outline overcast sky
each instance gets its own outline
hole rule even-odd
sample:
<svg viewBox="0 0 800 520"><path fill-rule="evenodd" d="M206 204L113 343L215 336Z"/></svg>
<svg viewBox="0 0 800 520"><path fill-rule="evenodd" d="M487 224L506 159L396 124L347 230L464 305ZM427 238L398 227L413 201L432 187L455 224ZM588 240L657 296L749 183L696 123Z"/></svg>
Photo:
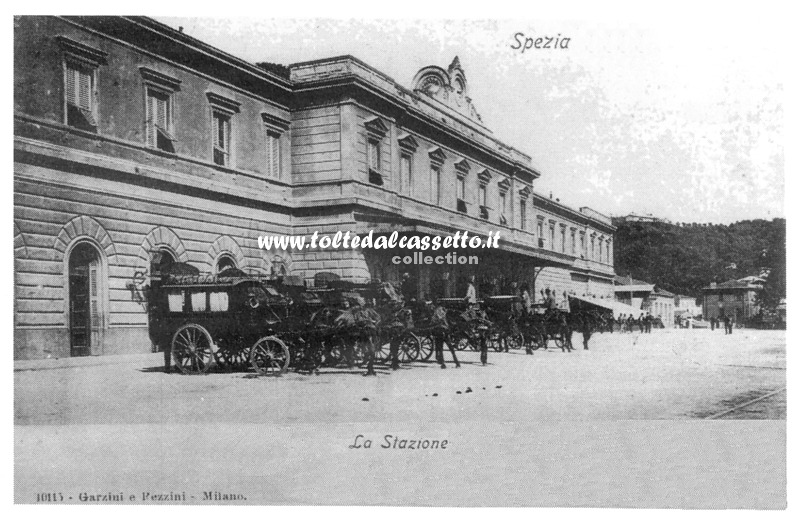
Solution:
<svg viewBox="0 0 800 520"><path fill-rule="evenodd" d="M675 18L600 21L504 20L404 20L382 21L156 17L162 22L250 62L267 61L285 64L345 54L354 55L409 87L416 72L426 65L447 66L457 54L465 71L472 100L484 121L498 138L532 156L542 175L533 188L575 207L587 205L606 214L649 213L675 221L720 222L784 216L784 200L782 36L774 31L769 17L749 17L741 12L738 17L697 17L675 23ZM570 38L568 49L516 50L515 33L533 37L559 35Z"/></svg>

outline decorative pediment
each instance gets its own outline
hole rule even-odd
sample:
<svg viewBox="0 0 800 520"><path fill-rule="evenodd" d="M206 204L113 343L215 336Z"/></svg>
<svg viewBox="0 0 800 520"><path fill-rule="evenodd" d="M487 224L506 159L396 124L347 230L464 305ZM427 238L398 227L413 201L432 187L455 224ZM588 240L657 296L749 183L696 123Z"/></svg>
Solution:
<svg viewBox="0 0 800 520"><path fill-rule="evenodd" d="M428 66L421 69L415 76L413 80L413 90L437 100L470 119L482 123L482 119L475 108L469 95L467 79L458 57L455 57L447 70L437 66Z"/></svg>
<svg viewBox="0 0 800 520"><path fill-rule="evenodd" d="M385 124L381 118L375 116L365 120L364 124L368 131L379 136L383 136L389 131L389 127Z"/></svg>
<svg viewBox="0 0 800 520"><path fill-rule="evenodd" d="M174 92L180 90L181 81L178 79L151 68L142 66L139 69L144 81L152 86L154 86L169 90Z"/></svg>
<svg viewBox="0 0 800 520"><path fill-rule="evenodd" d="M241 103L234 100L213 92L206 92L207 100L215 107L231 113L238 113L240 110Z"/></svg>
<svg viewBox="0 0 800 520"><path fill-rule="evenodd" d="M410 134L404 133L399 136L398 141L399 146L405 150L413 153L418 148L419 144L417 140Z"/></svg>
<svg viewBox="0 0 800 520"><path fill-rule="evenodd" d="M501 194L503 194L507 193L510 188L511 183L510 182L509 178L505 178L499 182L498 183L498 188Z"/></svg>
<svg viewBox="0 0 800 520"><path fill-rule="evenodd" d="M485 185L489 183L491 179L491 173L485 168L484 168L477 172L478 179L481 184Z"/></svg>
<svg viewBox="0 0 800 520"><path fill-rule="evenodd" d="M453 162L457 172L461 175L466 175L469 171L471 167L468 161L463 158L461 158Z"/></svg>
<svg viewBox="0 0 800 520"><path fill-rule="evenodd" d="M104 52L72 39L64 36L58 36L56 39L64 52L68 57L83 62L88 65L95 67L107 63L108 53Z"/></svg>
<svg viewBox="0 0 800 520"><path fill-rule="evenodd" d="M439 165L443 164L446 158L445 154L441 148L437 146L428 149L428 154L431 160L432 161L439 164Z"/></svg>
<svg viewBox="0 0 800 520"><path fill-rule="evenodd" d="M530 187L531 186L526 186L520 190L519 193L520 197L524 199L527 199L530 195L532 191Z"/></svg>
<svg viewBox="0 0 800 520"><path fill-rule="evenodd" d="M290 125L290 121L287 120L266 112L262 112L261 116L264 123L269 129L278 133L283 133L288 129Z"/></svg>

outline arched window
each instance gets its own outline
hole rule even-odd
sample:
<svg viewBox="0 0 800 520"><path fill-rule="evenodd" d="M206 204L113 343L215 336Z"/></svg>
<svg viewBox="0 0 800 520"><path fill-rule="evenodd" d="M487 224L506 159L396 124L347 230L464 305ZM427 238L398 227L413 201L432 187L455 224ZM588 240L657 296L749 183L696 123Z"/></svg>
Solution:
<svg viewBox="0 0 800 520"><path fill-rule="evenodd" d="M151 274L161 273L165 268L175 263L176 259L174 254L166 248L162 248L155 251L151 255L150 270Z"/></svg>
<svg viewBox="0 0 800 520"><path fill-rule="evenodd" d="M216 273L220 273L228 269L233 268L237 268L236 262L232 255L226 253L221 255L217 260L216 267Z"/></svg>
<svg viewBox="0 0 800 520"><path fill-rule="evenodd" d="M94 243L87 241L79 241L68 253L67 267L68 289L68 318L70 337L70 356L84 356L102 353L103 315L106 311L107 296L106 291L107 283L103 259L100 251Z"/></svg>

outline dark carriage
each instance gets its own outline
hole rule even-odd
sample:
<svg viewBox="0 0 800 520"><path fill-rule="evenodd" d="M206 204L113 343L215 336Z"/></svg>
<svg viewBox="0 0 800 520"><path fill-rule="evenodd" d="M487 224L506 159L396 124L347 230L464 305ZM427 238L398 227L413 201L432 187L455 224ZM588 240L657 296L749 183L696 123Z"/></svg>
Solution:
<svg viewBox="0 0 800 520"><path fill-rule="evenodd" d="M522 327L523 334L526 338L526 342L530 349L535 350L542 348L546 349L551 339L563 351L568 351L572 349L571 337L570 316L568 312L558 309L548 310L544 304L534 304L531 314Z"/></svg>
<svg viewBox="0 0 800 520"><path fill-rule="evenodd" d="M233 268L218 275L203 275L187 264L173 264L169 269L153 276L148 296L149 331L151 340L165 351L165 361L169 367L169 358L181 372L188 374L205 373L214 365L226 368L239 368L248 364L258 373L264 375L278 375L288 368L291 358L288 346L276 335L287 316L291 300L255 278Z"/></svg>
<svg viewBox="0 0 800 520"><path fill-rule="evenodd" d="M461 298L440 298L435 302L447 310L447 319L450 328L447 341L457 350L463 350L470 348L476 351L480 350L482 343L488 340L490 332L494 325L485 313L483 306L483 301L478 301L476 305L471 305Z"/></svg>
<svg viewBox="0 0 800 520"><path fill-rule="evenodd" d="M361 350L369 349L375 362L382 363L390 362L395 355L397 362L405 363L426 357L419 337L413 333L413 318L411 309L406 307L405 303L392 284L386 282L374 281L363 283L337 280L328 283L329 290L340 291L342 299L348 308L355 308L354 316L362 316L362 320L340 320L340 323L349 323L351 344L361 343ZM369 333L364 335L363 326L369 327ZM392 349L393 344L397 351L393 356Z"/></svg>
<svg viewBox="0 0 800 520"><path fill-rule="evenodd" d="M526 336L522 333L523 311L523 301L520 296L512 295L489 296L483 300L482 306L491 324L488 331L488 345L498 352L521 349L526 343Z"/></svg>

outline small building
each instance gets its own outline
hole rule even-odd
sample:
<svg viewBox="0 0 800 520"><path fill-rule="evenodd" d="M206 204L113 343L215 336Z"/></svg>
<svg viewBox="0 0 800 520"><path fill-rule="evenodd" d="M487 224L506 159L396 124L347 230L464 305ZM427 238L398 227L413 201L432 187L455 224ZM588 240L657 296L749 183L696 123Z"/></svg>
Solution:
<svg viewBox="0 0 800 520"><path fill-rule="evenodd" d="M736 280L731 280L720 283L713 282L708 286L702 288L703 294L703 314L707 319L716 318L722 318L726 315L731 316L738 322L748 319L758 314L760 309L756 302L756 296L764 287L765 279L753 276L750 276Z"/></svg>
<svg viewBox="0 0 800 520"><path fill-rule="evenodd" d="M634 279L631 277L615 276L614 283L614 291L616 300L632 307L638 310L643 311L645 307L645 303L654 289L654 285L643 281Z"/></svg>
<svg viewBox="0 0 800 520"><path fill-rule="evenodd" d="M670 328L674 325L675 295L650 283L632 278L633 277L616 276L614 282L615 297L617 301L625 304L642 313L649 313L654 317L660 318L665 327Z"/></svg>
<svg viewBox="0 0 800 520"><path fill-rule="evenodd" d="M648 299L648 311L653 317L660 318L666 328L670 328L674 326L674 313L675 307L674 302L675 298L674 294L656 286Z"/></svg>
<svg viewBox="0 0 800 520"><path fill-rule="evenodd" d="M674 299L675 312L688 315L695 317L703 314L702 304L698 304L698 298L692 296L677 294Z"/></svg>

